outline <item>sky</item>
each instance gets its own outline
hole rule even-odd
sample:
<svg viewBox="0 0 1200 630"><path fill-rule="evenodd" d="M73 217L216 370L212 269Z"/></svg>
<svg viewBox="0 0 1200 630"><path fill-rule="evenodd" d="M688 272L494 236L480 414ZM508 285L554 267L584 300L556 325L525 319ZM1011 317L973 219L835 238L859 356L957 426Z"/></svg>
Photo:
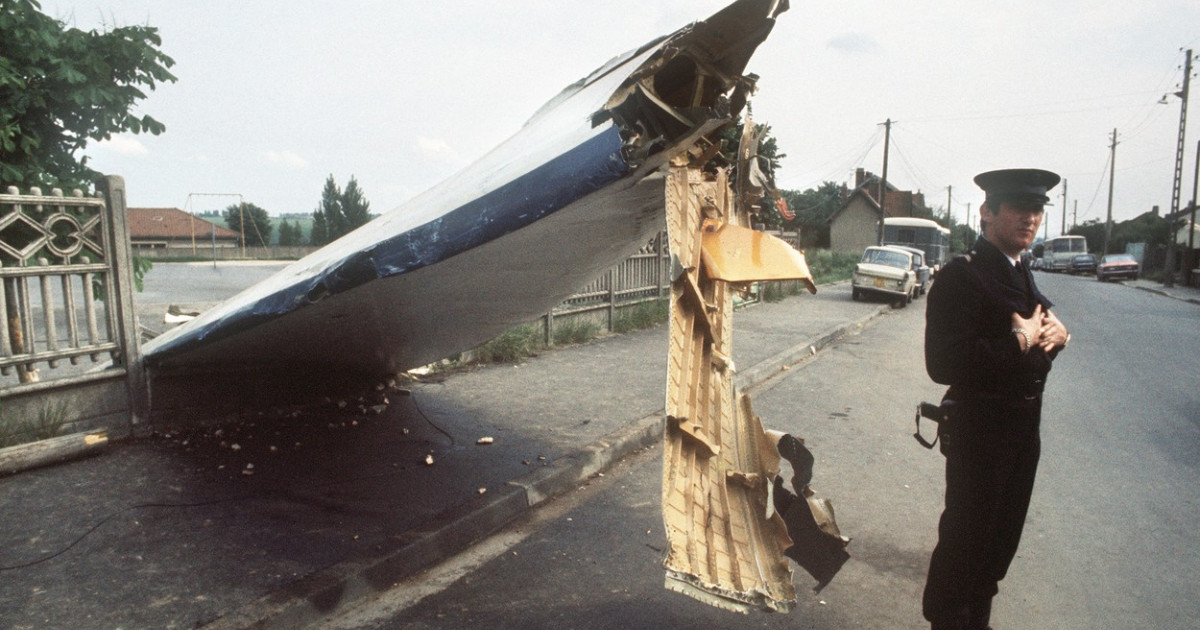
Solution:
<svg viewBox="0 0 1200 630"><path fill-rule="evenodd" d="M543 103L611 58L722 9L727 0L467 0L450 4L408 0L331 2L312 0L169 2L145 0L42 0L43 11L83 30L141 23L158 28L178 82L161 85L137 107L166 125L162 136L124 134L86 148L92 168L125 177L130 206L216 210L242 199L277 215L313 211L329 175L342 187L354 176L375 212L384 212L448 178L512 135ZM776 176L780 188L804 190L828 181L852 183L856 167L882 173L885 120L892 120L887 166L889 184L925 193L927 204L964 222L969 209L975 218L984 194L971 182L974 174L995 168L1036 167L1059 172L1068 182L1055 190L1046 220L1050 237L1073 223L1107 218L1111 169L1113 219L1122 221L1171 203L1186 48L1200 49L1200 3L1193 0L1140 0L1136 3L1098 3L1079 0L959 0L953 3L913 0L817 2L794 0L746 68L761 77L751 106L755 122L768 124L786 156ZM1200 137L1200 83L1192 85L1179 207L1190 200Z"/></svg>

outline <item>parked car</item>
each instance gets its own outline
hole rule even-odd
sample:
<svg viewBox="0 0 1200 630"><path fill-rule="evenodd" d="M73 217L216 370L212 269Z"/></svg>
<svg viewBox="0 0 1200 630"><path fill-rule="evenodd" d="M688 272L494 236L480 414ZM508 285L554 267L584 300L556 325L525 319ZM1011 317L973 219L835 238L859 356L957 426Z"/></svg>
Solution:
<svg viewBox="0 0 1200 630"><path fill-rule="evenodd" d="M1102 257L1096 270L1097 279L1101 282L1115 278L1126 278L1135 280L1139 277L1140 265L1131 254L1109 254Z"/></svg>
<svg viewBox="0 0 1200 630"><path fill-rule="evenodd" d="M872 246L865 249L862 259L855 267L852 277L852 299L857 300L866 294L877 294L899 299L898 303L902 306L912 301L916 293L916 273L913 269L912 254L904 250L888 246Z"/></svg>
<svg viewBox="0 0 1200 630"><path fill-rule="evenodd" d="M917 291L914 297L918 297L926 293L932 276L932 270L925 262L925 252L920 249L908 246L894 245L888 247L905 250L913 255L912 269L916 274L916 287Z"/></svg>
<svg viewBox="0 0 1200 630"><path fill-rule="evenodd" d="M1044 262L1043 258L1038 257L1032 259L1029 268L1032 270L1044 270Z"/></svg>
<svg viewBox="0 0 1200 630"><path fill-rule="evenodd" d="M1095 256L1091 254L1079 254L1072 257L1070 261L1068 270L1070 274L1082 273L1087 274L1094 273L1097 268L1097 260Z"/></svg>

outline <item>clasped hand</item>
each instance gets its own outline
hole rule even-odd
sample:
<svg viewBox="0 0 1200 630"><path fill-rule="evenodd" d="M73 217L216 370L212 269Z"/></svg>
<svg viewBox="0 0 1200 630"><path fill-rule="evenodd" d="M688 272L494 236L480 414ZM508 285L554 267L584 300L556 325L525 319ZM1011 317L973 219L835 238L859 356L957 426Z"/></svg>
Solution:
<svg viewBox="0 0 1200 630"><path fill-rule="evenodd" d="M1014 329L1022 330L1028 337L1030 344L1040 346L1044 351L1049 352L1055 348L1063 346L1066 342L1068 337L1068 331L1054 313L1048 310L1043 310L1040 303L1029 318L1022 318L1019 313L1012 313L1012 325Z"/></svg>

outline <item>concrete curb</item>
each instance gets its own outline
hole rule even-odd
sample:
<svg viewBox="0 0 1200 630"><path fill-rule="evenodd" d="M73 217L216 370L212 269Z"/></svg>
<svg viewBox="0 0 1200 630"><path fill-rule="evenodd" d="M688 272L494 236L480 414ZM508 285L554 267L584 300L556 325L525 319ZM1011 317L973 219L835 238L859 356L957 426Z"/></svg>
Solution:
<svg viewBox="0 0 1200 630"><path fill-rule="evenodd" d="M548 500L564 494L628 455L662 441L663 410L657 411L554 462L507 483L506 488L485 494L425 526L405 533L401 547L372 558L335 565L252 602L202 627L206 630L247 630L290 629L309 625L356 604L460 552ZM783 367L810 357L844 337L862 330L870 321L889 311L891 306L883 306L875 312L856 321L840 325L757 364L737 375L736 386L743 391L758 388L783 372Z"/></svg>
<svg viewBox="0 0 1200 630"><path fill-rule="evenodd" d="M868 323L891 310L891 305L881 307L874 312L853 322L834 327L813 339L787 349L743 371L739 371L735 381L738 388L743 391L759 389L767 382L782 373L784 368L814 355L845 336L862 330Z"/></svg>
<svg viewBox="0 0 1200 630"><path fill-rule="evenodd" d="M1152 287L1138 286L1135 285L1134 288L1162 296L1194 304L1200 305L1200 299L1176 295L1166 290Z"/></svg>

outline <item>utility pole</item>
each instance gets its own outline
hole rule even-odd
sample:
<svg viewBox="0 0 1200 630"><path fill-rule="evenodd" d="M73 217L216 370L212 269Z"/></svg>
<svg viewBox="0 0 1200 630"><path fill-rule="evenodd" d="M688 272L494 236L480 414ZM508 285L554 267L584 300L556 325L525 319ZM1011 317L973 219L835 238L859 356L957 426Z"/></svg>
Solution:
<svg viewBox="0 0 1200 630"><path fill-rule="evenodd" d="M1063 182L1063 190L1062 195L1063 199L1062 218L1062 227L1059 234L1065 235L1067 233L1066 228L1067 200L1067 181L1064 177Z"/></svg>
<svg viewBox="0 0 1200 630"><path fill-rule="evenodd" d="M952 215L951 211L952 195L952 186L947 186L947 192L948 196L947 201L946 214L947 228L952 230Z"/></svg>
<svg viewBox="0 0 1200 630"><path fill-rule="evenodd" d="M1171 210L1168 215L1169 233L1166 255L1167 259L1163 282L1164 287L1174 287L1175 259L1175 242L1177 238L1176 216L1179 211L1179 202L1185 139L1188 96L1192 66L1192 49L1187 49L1186 54L1183 81L1181 91L1174 93L1181 98L1181 109L1173 183Z"/></svg>
<svg viewBox="0 0 1200 630"><path fill-rule="evenodd" d="M1195 258L1195 246L1194 237L1196 230L1196 216L1198 185L1200 185L1200 140L1197 144L1197 154L1194 168L1192 196L1188 206L1190 210L1188 222L1188 236L1187 249L1184 253L1183 260L1183 278L1186 285L1190 287L1194 279L1192 271L1197 265Z"/></svg>
<svg viewBox="0 0 1200 630"><path fill-rule="evenodd" d="M1115 165L1115 149L1118 144L1117 137L1117 129L1114 128L1111 138L1111 145L1109 186L1107 210L1107 217L1103 247L1101 254L1102 256L1108 253L1113 221L1112 216L1113 193L1114 187Z"/></svg>
<svg viewBox="0 0 1200 630"><path fill-rule="evenodd" d="M888 171L888 161L890 146L890 132L893 121L889 118L883 124L885 127L885 141L881 180L879 191L879 201L881 216L878 226L877 235L877 245L883 245L884 225L884 221L887 217L886 206L887 179Z"/></svg>

